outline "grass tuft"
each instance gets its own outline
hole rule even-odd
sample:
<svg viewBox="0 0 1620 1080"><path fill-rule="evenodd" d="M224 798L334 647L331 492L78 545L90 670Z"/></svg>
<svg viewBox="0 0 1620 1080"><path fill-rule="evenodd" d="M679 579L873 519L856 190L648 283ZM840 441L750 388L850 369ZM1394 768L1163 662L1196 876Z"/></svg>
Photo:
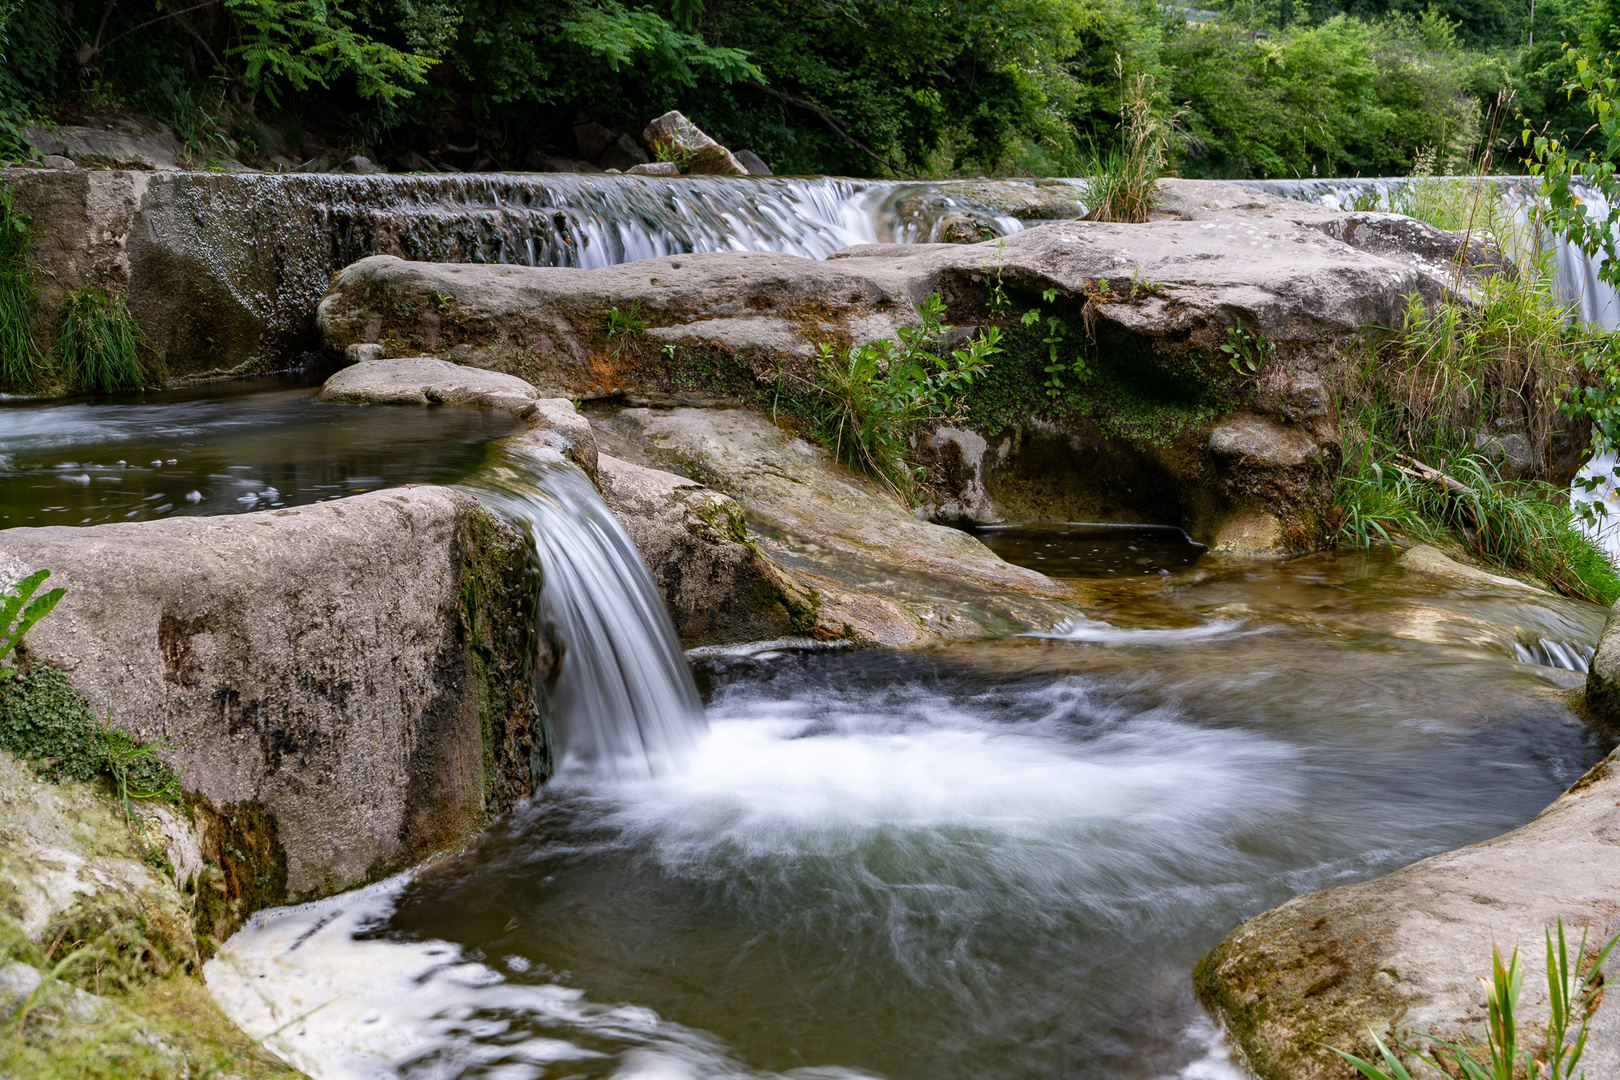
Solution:
<svg viewBox="0 0 1620 1080"><path fill-rule="evenodd" d="M1123 63L1116 55L1116 66L1122 85L1120 146L1096 157L1083 184L1081 199L1088 208L1087 219L1095 221L1133 223L1146 221L1154 203L1154 187L1167 168L1169 145L1174 123L1180 113L1166 116L1167 98L1156 86L1153 75L1140 74L1127 83L1123 78Z"/></svg>
<svg viewBox="0 0 1620 1080"><path fill-rule="evenodd" d="M0 186L0 386L26 391L38 389L48 367L34 337L36 305L32 265L30 259L29 216L14 207L10 188Z"/></svg>
<svg viewBox="0 0 1620 1080"><path fill-rule="evenodd" d="M62 376L75 388L82 391L110 392L139 390L146 383L143 359L143 336L123 297L110 295L96 287L86 287L70 295L64 303L58 341L58 354Z"/></svg>

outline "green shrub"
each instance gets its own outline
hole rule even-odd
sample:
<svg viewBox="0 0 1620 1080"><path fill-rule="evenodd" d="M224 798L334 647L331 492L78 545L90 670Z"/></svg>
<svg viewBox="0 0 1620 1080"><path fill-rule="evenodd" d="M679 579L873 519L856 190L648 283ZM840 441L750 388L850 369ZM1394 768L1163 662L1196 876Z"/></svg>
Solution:
<svg viewBox="0 0 1620 1080"><path fill-rule="evenodd" d="M1369 409L1354 418L1361 445L1347 448L1355 464L1352 472L1341 479L1336 500L1341 513L1340 542L1356 547L1393 543L1402 538L1458 545L1486 563L1536 576L1564 594L1606 605L1620 598L1620 574L1608 556L1580 526L1580 512L1564 490L1540 481L1507 481L1489 458L1462 444L1428 443L1407 454L1390 436L1400 426L1390 420L1390 410ZM1423 472L1420 464L1432 466L1454 481L1454 486Z"/></svg>
<svg viewBox="0 0 1620 1080"><path fill-rule="evenodd" d="M146 381L146 367L143 363L143 336L123 297L110 295L95 287L86 287L70 295L64 302L58 341L58 355L61 374L71 386L82 391L111 392L140 390Z"/></svg>

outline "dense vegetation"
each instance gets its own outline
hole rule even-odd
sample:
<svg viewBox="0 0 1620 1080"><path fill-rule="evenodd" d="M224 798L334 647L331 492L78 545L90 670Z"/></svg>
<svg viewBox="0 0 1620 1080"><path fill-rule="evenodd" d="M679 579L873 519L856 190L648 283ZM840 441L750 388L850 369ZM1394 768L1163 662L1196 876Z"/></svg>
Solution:
<svg viewBox="0 0 1620 1080"><path fill-rule="evenodd" d="M1479 148L1482 112L1504 87L1535 126L1578 137L1586 121L1559 90L1573 70L1565 40L1601 56L1620 44L1618 0L1544 0L1536 6L1504 0L1291 0L1203 0L1208 6L1150 0L363 0L0 0L0 155L23 153L14 136L20 123L123 110L148 113L173 126L196 157L307 158L322 150L358 150L396 164L408 150L444 168L522 167L532 152L576 153L572 125L583 115L628 132L675 106L730 146L753 148L782 172L893 173L1004 172L1077 173L1114 141L1123 85L1147 75L1182 112L1177 164L1184 175L1259 176L1404 173L1419 146L1437 146L1442 170L1463 165Z"/></svg>

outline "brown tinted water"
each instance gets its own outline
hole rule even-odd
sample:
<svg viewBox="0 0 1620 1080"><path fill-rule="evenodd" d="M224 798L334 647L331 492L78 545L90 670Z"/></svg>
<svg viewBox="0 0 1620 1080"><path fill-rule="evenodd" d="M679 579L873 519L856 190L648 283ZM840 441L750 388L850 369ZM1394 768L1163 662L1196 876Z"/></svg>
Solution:
<svg viewBox="0 0 1620 1080"><path fill-rule="evenodd" d="M1209 559L1168 573L1077 579L1088 615L1043 635L956 644L922 652L743 650L697 662L710 728L686 769L639 781L570 778L496 825L471 851L367 892L270 916L234 939L208 976L219 1000L257 1034L325 1003L275 1043L315 1077L885 1076L894 1078L1237 1077L1189 990L1192 964L1243 918L1305 891L1364 879L1525 823L1606 750L1558 696L1579 675L1517 660L1523 642L1593 643L1604 618L1601 608L1521 590L1462 587L1407 573L1383 556L1356 554L1254 564Z"/></svg>

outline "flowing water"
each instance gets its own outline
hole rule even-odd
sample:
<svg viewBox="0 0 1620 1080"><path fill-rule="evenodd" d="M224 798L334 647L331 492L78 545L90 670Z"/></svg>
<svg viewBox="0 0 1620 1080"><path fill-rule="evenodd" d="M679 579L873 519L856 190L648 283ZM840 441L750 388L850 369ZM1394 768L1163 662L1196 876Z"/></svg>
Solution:
<svg viewBox="0 0 1620 1080"><path fill-rule="evenodd" d="M269 379L207 385L180 391L72 402L0 404L0 526L87 525L179 515L218 515L307 504L411 482L451 483L478 469L485 457L484 444L511 431L514 422L508 414L477 409L329 404L313 400L317 388L290 380Z"/></svg>
<svg viewBox="0 0 1620 1080"><path fill-rule="evenodd" d="M572 466L535 458L518 449L509 449L466 486L483 502L519 525L527 536L542 575L541 631L561 655L555 686L547 692L547 711L554 721L558 772L563 776L586 775L624 779L643 778L676 770L688 760L705 728L701 703L664 604L633 542L587 478Z"/></svg>
<svg viewBox="0 0 1620 1080"><path fill-rule="evenodd" d="M1556 696L1581 676L1534 660L1540 642L1589 650L1603 624L1602 608L1519 590L1441 585L1374 555L1320 555L1283 564L1185 563L1175 548L1155 573L1112 573L1116 559L1087 552L1071 569L1089 615L1042 634L908 652L773 647L708 652L695 665L707 720L682 768L615 775L573 770L496 826L469 852L359 893L259 916L207 968L215 998L254 1035L285 1027L269 1043L316 1078L885 1076L895 1078L1236 1078L1216 1032L1191 998L1191 965L1238 922L1290 896L1375 875L1525 823L1606 750ZM1026 560L1062 554L1049 535L1024 539Z"/></svg>

